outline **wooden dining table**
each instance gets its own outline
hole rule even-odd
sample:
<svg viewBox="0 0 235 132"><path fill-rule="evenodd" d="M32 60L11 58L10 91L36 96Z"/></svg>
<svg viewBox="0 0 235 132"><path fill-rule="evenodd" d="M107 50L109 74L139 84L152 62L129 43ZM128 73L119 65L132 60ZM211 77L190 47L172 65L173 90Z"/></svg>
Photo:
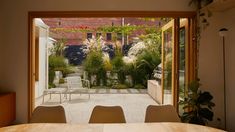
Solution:
<svg viewBox="0 0 235 132"><path fill-rule="evenodd" d="M63 124L43 123L38 123L26 124L16 125L0 128L0 132L225 132L222 130L210 127L198 125L182 123L171 123L165 122L167 123L138 123L108 124Z"/></svg>

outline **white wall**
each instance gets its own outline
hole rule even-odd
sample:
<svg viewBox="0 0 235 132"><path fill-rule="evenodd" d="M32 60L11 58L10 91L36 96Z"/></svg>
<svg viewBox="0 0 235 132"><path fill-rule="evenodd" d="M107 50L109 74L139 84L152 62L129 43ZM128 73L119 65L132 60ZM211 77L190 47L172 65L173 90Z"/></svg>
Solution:
<svg viewBox="0 0 235 132"><path fill-rule="evenodd" d="M199 49L199 74L200 82L202 85L202 89L211 92L211 93L214 97L213 101L216 105L214 109L214 115L215 113L214 120L215 120L220 117L222 121L224 121L223 112L223 90L223 82L222 55L222 50L221 39L219 35L218 36L218 31L221 27L221 19L217 19L222 17L222 13L213 13L213 17L209 19L211 25L206 28L208 29L203 30L201 36L201 41ZM219 122L214 122L213 125L219 125ZM221 125L217 127L224 127L222 123Z"/></svg>
<svg viewBox="0 0 235 132"><path fill-rule="evenodd" d="M229 29L229 34L226 38L226 57L227 61L226 65L227 83L227 100L228 98L227 104L228 108L227 121L228 127L230 131L235 131L235 126L232 125L235 114L234 113L235 107L235 103L232 102L232 100L235 100L233 93L235 93L234 89L235 85L234 81L235 73L235 61L233 57L235 55L233 51L235 50L234 42L235 42L234 28L235 16L234 18L235 8L224 12L214 12L213 17L209 19L210 25L202 32L202 36L199 51L199 77L201 80L203 90L210 91L214 97L213 101L217 104L214 109L214 115L215 113L213 125L219 127L224 127L224 111L223 76L223 71L222 48L222 39L218 33L219 29L225 27ZM217 118L221 118L222 122L217 121Z"/></svg>
<svg viewBox="0 0 235 132"><path fill-rule="evenodd" d="M226 81L227 90L226 95L227 93L227 123L228 131L232 131L231 132L235 131L234 118L235 120L235 95L234 97L235 91L235 51L235 8L225 12L223 22L223 26L229 29L228 35L225 39L226 49L226 77L227 83Z"/></svg>
<svg viewBox="0 0 235 132"><path fill-rule="evenodd" d="M47 84L47 71L46 73L47 67L47 51L46 47L47 49L48 35L48 30L42 27L40 27L39 30L39 80L34 84L36 85L35 88L35 98L37 98L43 95L43 91L46 89L47 85L46 82Z"/></svg>

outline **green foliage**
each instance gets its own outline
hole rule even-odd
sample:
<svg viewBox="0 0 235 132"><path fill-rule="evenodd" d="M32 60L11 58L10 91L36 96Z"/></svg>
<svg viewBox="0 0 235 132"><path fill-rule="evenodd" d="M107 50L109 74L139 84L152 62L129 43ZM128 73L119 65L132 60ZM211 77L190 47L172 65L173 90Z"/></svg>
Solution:
<svg viewBox="0 0 235 132"><path fill-rule="evenodd" d="M123 84L125 81L125 64L122 58L123 58L122 54L116 54L114 58L113 58L111 62L113 67L113 72L116 72L118 74L118 78L119 82Z"/></svg>
<svg viewBox="0 0 235 132"><path fill-rule="evenodd" d="M104 67L103 64L102 53L98 52L90 52L87 56L85 61L84 64L85 69L88 73L92 74L96 74Z"/></svg>
<svg viewBox="0 0 235 132"><path fill-rule="evenodd" d="M55 88L57 86L53 83L49 83L49 84L48 88L51 89L51 88Z"/></svg>
<svg viewBox="0 0 235 132"><path fill-rule="evenodd" d="M122 33L126 35L126 34L130 34L135 31L139 29L143 28L143 26L131 25L127 25L119 26L113 25L115 26L104 26L97 28L97 31L100 32L109 33L107 32L112 33Z"/></svg>
<svg viewBox="0 0 235 132"><path fill-rule="evenodd" d="M59 69L56 68L64 68L66 67L66 63L64 62L64 58L60 56L59 57L57 56L49 56L49 76L48 74L49 78L49 88L51 88L55 87L55 83L54 85L53 83L55 76L55 71Z"/></svg>
<svg viewBox="0 0 235 132"><path fill-rule="evenodd" d="M136 63L134 63L126 65L126 71L125 69L126 72L124 73L131 75L131 76L133 80L131 81L133 81L133 85L139 84L143 82L143 80L145 77L144 78L145 75L140 71L142 70L138 69L138 67Z"/></svg>
<svg viewBox="0 0 235 132"><path fill-rule="evenodd" d="M66 65L65 67L58 67L54 68L54 71L61 71L63 76L64 77L65 77L69 74L74 73L74 72L70 67Z"/></svg>
<svg viewBox="0 0 235 132"><path fill-rule="evenodd" d="M152 51L146 50L143 52L138 57L136 63L136 65L133 65L132 68L133 71L130 71L133 73L131 73L133 77L134 81L134 84L141 84L145 86L146 88L147 84L147 80L151 79L152 78L152 74L155 67L160 64L161 61L159 53L156 51Z"/></svg>
<svg viewBox="0 0 235 132"><path fill-rule="evenodd" d="M185 111L181 117L181 118L183 122L187 122L195 124L206 125L207 121L212 121L214 115L212 111L212 107L216 106L215 105L212 101L213 97L210 93L205 91L205 92L200 91L199 88L200 86L199 81L193 81L189 86L189 88L188 97L183 100L185 101L180 101L179 103L185 106L183 108Z"/></svg>
<svg viewBox="0 0 235 132"><path fill-rule="evenodd" d="M64 84L65 82L66 81L62 78L59 80L59 84Z"/></svg>
<svg viewBox="0 0 235 132"><path fill-rule="evenodd" d="M128 87L124 84L115 84L117 85L113 85L112 88L119 89L127 89Z"/></svg>
<svg viewBox="0 0 235 132"><path fill-rule="evenodd" d="M102 57L102 53L100 52L90 52L87 56L87 57L83 65L84 65L85 69L88 73L89 78L92 75L97 75L97 84L98 86L101 82L99 81L102 81L104 86L105 84L106 86L106 72L104 66L103 58Z"/></svg>
<svg viewBox="0 0 235 132"><path fill-rule="evenodd" d="M146 35L141 35L140 38L143 41L146 48L141 51L143 52L138 53L136 57L137 57L137 59L135 63L127 64L124 67L125 70L124 70L127 75L131 75L133 80L133 83L134 85L141 84L146 87L147 85L147 80L148 80L153 77L152 76L153 70L160 64L161 60L161 35L159 29L158 29L150 27L148 28L146 28Z"/></svg>
<svg viewBox="0 0 235 132"><path fill-rule="evenodd" d="M145 89L146 87L141 84L137 84L133 87L136 89Z"/></svg>
<svg viewBox="0 0 235 132"><path fill-rule="evenodd" d="M161 35L161 30L160 30L156 28L146 28L145 30L146 34L139 36L142 41L146 44L148 51L153 52L159 52L157 53L161 54L161 44L162 40Z"/></svg>
<svg viewBox="0 0 235 132"><path fill-rule="evenodd" d="M49 69L53 70L54 71L61 71L63 75L64 78L65 76L66 78L67 74L74 73L74 71L72 71L66 63L65 60L65 58L61 56L50 56L49 59Z"/></svg>
<svg viewBox="0 0 235 132"><path fill-rule="evenodd" d="M61 71L63 75L63 77L66 77L68 73L72 73L74 72L70 69L69 68L68 64L65 62L65 58L63 57L64 53L65 43L66 43L66 39L61 39L59 40L55 43L54 44L53 48L51 50L52 55L49 56L49 88L54 87L56 86L53 83L53 82L55 75L55 71Z"/></svg>
<svg viewBox="0 0 235 132"><path fill-rule="evenodd" d="M106 70L102 67L97 74L97 84L99 85L103 84L102 85L106 86L107 82ZM102 84L101 82L102 80Z"/></svg>
<svg viewBox="0 0 235 132"><path fill-rule="evenodd" d="M65 61L65 58L61 56L58 56L53 55L49 56L49 88L51 84L52 87L53 85L54 87L53 82L55 75L55 71L61 71L63 75L64 78L65 76L66 78L67 74L74 73L73 69L72 71L71 69Z"/></svg>
<svg viewBox="0 0 235 132"><path fill-rule="evenodd" d="M65 43L68 41L65 39L61 39L56 42L54 44L53 48L51 49L51 53L56 56L63 56L64 54Z"/></svg>
<svg viewBox="0 0 235 132"><path fill-rule="evenodd" d="M55 77L55 71L51 69L49 69L49 86L51 83L52 85Z"/></svg>
<svg viewBox="0 0 235 132"><path fill-rule="evenodd" d="M107 71L111 71L112 69L112 65L108 54L104 55L103 57L104 69Z"/></svg>
<svg viewBox="0 0 235 132"><path fill-rule="evenodd" d="M147 71L145 72L151 75L155 67L160 64L161 60L160 58L161 58L159 54L155 51L150 52L147 50L146 50L140 55L139 56L137 60L138 68ZM150 79L150 76L149 77Z"/></svg>
<svg viewBox="0 0 235 132"><path fill-rule="evenodd" d="M50 56L49 57L49 68L52 69L61 68L65 68L67 65L64 60L64 57L60 56L56 56L52 55Z"/></svg>

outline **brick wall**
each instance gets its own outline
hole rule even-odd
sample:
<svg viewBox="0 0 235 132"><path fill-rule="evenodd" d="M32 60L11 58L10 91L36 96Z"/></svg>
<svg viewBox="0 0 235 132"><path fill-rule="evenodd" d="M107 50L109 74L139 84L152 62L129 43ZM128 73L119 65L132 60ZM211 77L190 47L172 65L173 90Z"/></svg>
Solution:
<svg viewBox="0 0 235 132"><path fill-rule="evenodd" d="M52 30L56 28L73 29L79 29L82 27L86 27L90 29L93 29L102 26L106 26L119 25L119 27L122 23L122 18L44 18L42 19L49 27L50 25L50 36L55 39L57 40L62 38L66 38L67 40L67 44L65 45L78 45L83 43L84 39L86 39L87 35L84 31L84 33L78 32L71 32L59 31ZM125 24L138 25L147 25L154 26L152 25L157 25L160 23L157 21L147 21L137 18L124 18L125 20ZM144 31L143 30L139 30L137 31L136 31L127 38L129 38L129 42L133 41L132 40L131 38L144 33ZM96 31L91 34L96 35ZM107 36L103 35L101 36L105 37ZM107 42L110 43L112 42Z"/></svg>

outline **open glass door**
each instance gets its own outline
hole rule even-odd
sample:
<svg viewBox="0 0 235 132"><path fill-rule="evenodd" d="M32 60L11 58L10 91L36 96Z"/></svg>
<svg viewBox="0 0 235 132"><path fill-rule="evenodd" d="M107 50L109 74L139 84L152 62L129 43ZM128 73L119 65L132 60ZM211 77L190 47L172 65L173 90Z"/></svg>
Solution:
<svg viewBox="0 0 235 132"><path fill-rule="evenodd" d="M193 79L192 78L190 79L190 70L192 66L192 64L190 64L190 53L192 52L190 49L190 45L189 45L192 40L192 35L189 34L190 30L189 25L190 20L187 18L177 18L172 20L162 27L162 79L163 103L164 104L170 104L175 106L179 112L179 114L183 113L183 109L182 106L178 105L179 101L184 99L187 95L187 85L189 81Z"/></svg>
<svg viewBox="0 0 235 132"><path fill-rule="evenodd" d="M179 85L178 96L178 101L184 100L184 99L187 95L187 85L186 85L189 80L189 71L188 73L189 65L188 57L189 49L189 29L188 25L189 21L187 18L181 18L180 21L179 35L179 55L178 61L179 63L178 74ZM181 116L183 112L184 112L183 107L184 106L179 104L178 107L178 111Z"/></svg>
<svg viewBox="0 0 235 132"><path fill-rule="evenodd" d="M173 93L174 87L172 79L173 81L174 79L173 73L174 65L173 61L174 55L174 19L172 20L162 27L162 82L163 100L163 104L169 104L173 105Z"/></svg>

